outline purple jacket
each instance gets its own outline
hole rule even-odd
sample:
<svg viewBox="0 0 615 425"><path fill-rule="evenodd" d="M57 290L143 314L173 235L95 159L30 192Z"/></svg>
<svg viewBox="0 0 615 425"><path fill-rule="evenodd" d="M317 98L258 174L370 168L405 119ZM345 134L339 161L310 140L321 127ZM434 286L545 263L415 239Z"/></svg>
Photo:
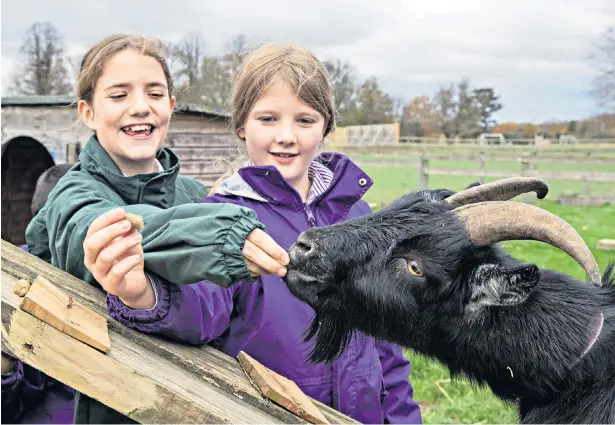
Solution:
<svg viewBox="0 0 615 425"><path fill-rule="evenodd" d="M2 423L41 424L73 424L74 400L73 389L35 369L17 360L12 372L6 375L2 375L1 387L2 403ZM27 246L23 245L21 249L28 251Z"/></svg>
<svg viewBox="0 0 615 425"><path fill-rule="evenodd" d="M421 423L420 409L412 399L413 391L409 381L410 365L399 346L378 342L361 334L356 335L340 358L331 364L312 364L307 361L311 343L305 344L302 337L315 313L310 307L293 296L279 276L262 276L254 282L240 282L226 289L206 281L190 285L171 285L153 278L158 300L156 307L149 311L134 311L123 305L116 297L108 296L109 311L113 317L130 327L146 332L160 333L195 344L207 342L234 358L242 350L270 368L294 381L308 395L364 423ZM344 155L324 153L316 159L335 172L329 189L309 205L304 204L299 195L284 179L275 166L245 167L224 182L218 193L202 200L209 203L233 203L249 207L256 212L259 220L266 225L268 234L285 249L289 248L301 232L312 226L324 226L370 213L369 207L361 198L372 184L371 179Z"/></svg>

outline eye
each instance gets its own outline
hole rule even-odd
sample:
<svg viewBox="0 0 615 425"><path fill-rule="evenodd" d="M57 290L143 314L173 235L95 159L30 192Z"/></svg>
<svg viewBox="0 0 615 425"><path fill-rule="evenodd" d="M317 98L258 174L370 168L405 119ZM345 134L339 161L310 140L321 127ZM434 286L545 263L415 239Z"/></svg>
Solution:
<svg viewBox="0 0 615 425"><path fill-rule="evenodd" d="M108 96L112 99L115 100L120 100L126 97L126 94L122 93L120 94L115 94Z"/></svg>
<svg viewBox="0 0 615 425"><path fill-rule="evenodd" d="M150 96L155 99L160 99L164 97L164 94L157 92L152 92L154 93L150 93Z"/></svg>
<svg viewBox="0 0 615 425"><path fill-rule="evenodd" d="M313 124L314 122L314 120L310 118L305 118L305 117L303 118L299 118L299 123L306 125Z"/></svg>
<svg viewBox="0 0 615 425"><path fill-rule="evenodd" d="M411 274L417 277L424 277L424 274L419 265L417 261L413 260L408 260L407 265L408 263L408 269Z"/></svg>
<svg viewBox="0 0 615 425"><path fill-rule="evenodd" d="M258 120L259 120L266 123L270 123L274 121L275 121L275 117L271 116L262 116L264 117L259 117Z"/></svg>

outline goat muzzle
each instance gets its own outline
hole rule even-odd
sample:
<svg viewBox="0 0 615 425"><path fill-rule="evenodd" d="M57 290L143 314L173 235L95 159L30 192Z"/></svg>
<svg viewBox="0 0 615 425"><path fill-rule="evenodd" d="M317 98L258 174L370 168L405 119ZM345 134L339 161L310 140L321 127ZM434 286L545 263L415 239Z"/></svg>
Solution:
<svg viewBox="0 0 615 425"><path fill-rule="evenodd" d="M462 222L474 246L485 246L502 241L513 240L534 240L544 242L561 249L573 258L585 271L587 280L597 286L601 286L601 279L600 270L589 248L581 237L572 226L556 215L535 206L518 202L502 201L472 203L458 207L452 211Z"/></svg>
<svg viewBox="0 0 615 425"><path fill-rule="evenodd" d="M464 205L487 201L506 201L524 193L536 192L538 198L542 199L548 194L548 185L541 178L525 177L512 177L481 185L464 190L446 198L445 202L449 203L457 207Z"/></svg>

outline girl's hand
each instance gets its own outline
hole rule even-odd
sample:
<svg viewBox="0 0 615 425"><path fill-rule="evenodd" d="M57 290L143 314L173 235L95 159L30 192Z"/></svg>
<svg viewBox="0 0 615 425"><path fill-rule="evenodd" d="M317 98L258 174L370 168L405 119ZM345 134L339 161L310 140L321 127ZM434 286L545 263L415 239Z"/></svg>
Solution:
<svg viewBox="0 0 615 425"><path fill-rule="evenodd" d="M250 272L253 276L275 274L281 277L285 276L287 271L285 266L290 262L289 257L286 251L281 247L266 233L260 229L254 229L248 236L245 242L242 252Z"/></svg>
<svg viewBox="0 0 615 425"><path fill-rule="evenodd" d="M126 213L124 209L120 208L103 214L94 220L90 226L86 237L83 243L84 255L84 264L104 290L113 295L118 296L123 303L132 309L149 309L155 306L155 295L154 290L144 272L144 253L141 245L142 237L125 218Z"/></svg>

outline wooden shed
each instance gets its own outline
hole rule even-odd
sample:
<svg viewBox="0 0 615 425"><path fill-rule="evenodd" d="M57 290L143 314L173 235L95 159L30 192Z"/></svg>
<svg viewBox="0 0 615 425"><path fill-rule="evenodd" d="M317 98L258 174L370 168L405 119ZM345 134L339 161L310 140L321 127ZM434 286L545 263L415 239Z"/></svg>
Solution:
<svg viewBox="0 0 615 425"><path fill-rule="evenodd" d="M79 122L73 98L68 96L28 96L24 97L2 97L1 102L2 185L1 216L1 238L15 244L25 244L24 231L31 219L30 204L37 179L47 169L55 164L76 162L79 151L90 137L91 131ZM230 118L227 114L191 104L177 104L167 137L166 145L176 151L181 163L181 173L195 178L207 185L212 184L224 170L213 168L215 159L233 159L239 152L239 141L231 131Z"/></svg>

